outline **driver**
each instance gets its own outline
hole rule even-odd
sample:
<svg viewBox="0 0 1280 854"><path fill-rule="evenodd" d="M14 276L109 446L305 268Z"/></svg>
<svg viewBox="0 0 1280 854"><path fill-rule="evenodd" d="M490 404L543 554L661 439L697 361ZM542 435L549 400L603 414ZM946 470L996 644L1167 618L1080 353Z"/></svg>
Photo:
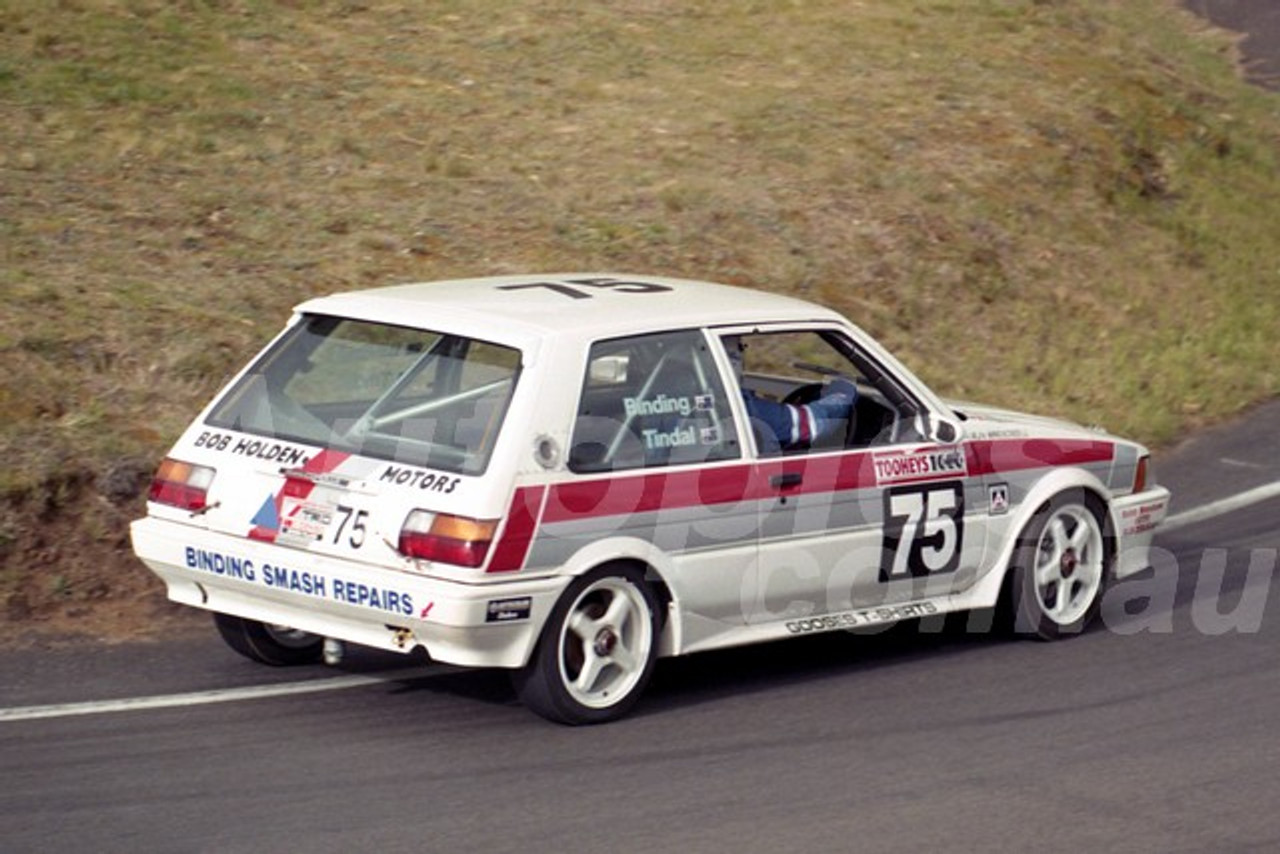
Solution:
<svg viewBox="0 0 1280 854"><path fill-rule="evenodd" d="M812 447L821 444L824 439L840 435L847 427L857 396L856 384L840 376L824 385L821 395L813 401L803 404L784 403L760 396L743 385L743 360L745 347L739 336L728 336L723 340L749 416L759 434L765 427L776 444L772 446L785 451Z"/></svg>

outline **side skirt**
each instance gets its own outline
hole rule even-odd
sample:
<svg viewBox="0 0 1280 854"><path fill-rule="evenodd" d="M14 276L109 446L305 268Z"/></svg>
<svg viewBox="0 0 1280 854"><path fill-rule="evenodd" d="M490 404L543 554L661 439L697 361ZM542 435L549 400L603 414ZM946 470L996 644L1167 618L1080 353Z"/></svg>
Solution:
<svg viewBox="0 0 1280 854"><path fill-rule="evenodd" d="M987 573L974 585L964 591L903 602L803 616L793 616L771 622L736 626L714 623L716 630L705 620L687 620L683 637L685 643L677 655L745 645L825 632L857 630L888 625L906 620L925 618L958 612L996 607L1005 574L1004 570Z"/></svg>

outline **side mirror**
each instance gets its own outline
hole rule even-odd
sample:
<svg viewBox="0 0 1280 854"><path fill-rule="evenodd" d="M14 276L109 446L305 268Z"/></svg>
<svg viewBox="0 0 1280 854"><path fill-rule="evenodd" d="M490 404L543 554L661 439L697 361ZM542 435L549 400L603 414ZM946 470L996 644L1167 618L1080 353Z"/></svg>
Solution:
<svg viewBox="0 0 1280 854"><path fill-rule="evenodd" d="M960 431L958 426L950 420L938 418L933 425L932 437L938 442L944 444L950 444L956 442L960 436Z"/></svg>
<svg viewBox="0 0 1280 854"><path fill-rule="evenodd" d="M929 441L939 444L952 444L960 438L960 429L958 425L949 419L940 417L933 413L923 412L916 416L916 430L923 437Z"/></svg>

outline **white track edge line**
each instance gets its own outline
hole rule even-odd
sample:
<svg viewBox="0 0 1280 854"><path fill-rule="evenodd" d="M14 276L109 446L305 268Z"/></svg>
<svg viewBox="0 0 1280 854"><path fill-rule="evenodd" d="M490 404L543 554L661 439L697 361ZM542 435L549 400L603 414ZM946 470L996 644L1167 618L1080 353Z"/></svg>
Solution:
<svg viewBox="0 0 1280 854"><path fill-rule="evenodd" d="M1193 524L1208 520L1280 496L1280 482L1273 482L1185 511L1173 515L1165 519L1156 529L1157 534L1168 532Z"/></svg>
<svg viewBox="0 0 1280 854"><path fill-rule="evenodd" d="M409 676L420 677L431 673L430 668L405 668L374 675L354 675L236 688L72 703L0 708L0 722L54 718L139 710L173 708L341 690L369 685Z"/></svg>

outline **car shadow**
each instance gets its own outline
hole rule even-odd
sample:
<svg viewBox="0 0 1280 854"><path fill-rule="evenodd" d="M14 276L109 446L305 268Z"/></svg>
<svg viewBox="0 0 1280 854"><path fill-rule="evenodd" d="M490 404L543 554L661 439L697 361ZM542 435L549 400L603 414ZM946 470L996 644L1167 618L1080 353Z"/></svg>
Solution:
<svg viewBox="0 0 1280 854"><path fill-rule="evenodd" d="M962 654L995 644L1013 642L1008 635L961 614L943 622L935 618L931 622L909 621L869 632L839 631L659 660L645 696L631 716L649 716L732 697L791 688L800 685L953 654ZM395 673L393 694L421 692L456 697L494 706L520 706L506 670L480 670L433 665L421 674ZM364 651L345 660L341 668L352 672L403 669L407 663L402 655ZM414 656L414 661L426 664L425 656Z"/></svg>
<svg viewBox="0 0 1280 854"><path fill-rule="evenodd" d="M974 632L966 621L967 615L959 615L942 623L936 619L929 623L907 621L870 632L838 631L674 658L660 661L646 697L635 714L647 715L760 692L768 692L832 678L842 678L879 669L901 666L923 659L934 660L940 655L961 654L992 645L1011 642L1009 635L989 627Z"/></svg>

